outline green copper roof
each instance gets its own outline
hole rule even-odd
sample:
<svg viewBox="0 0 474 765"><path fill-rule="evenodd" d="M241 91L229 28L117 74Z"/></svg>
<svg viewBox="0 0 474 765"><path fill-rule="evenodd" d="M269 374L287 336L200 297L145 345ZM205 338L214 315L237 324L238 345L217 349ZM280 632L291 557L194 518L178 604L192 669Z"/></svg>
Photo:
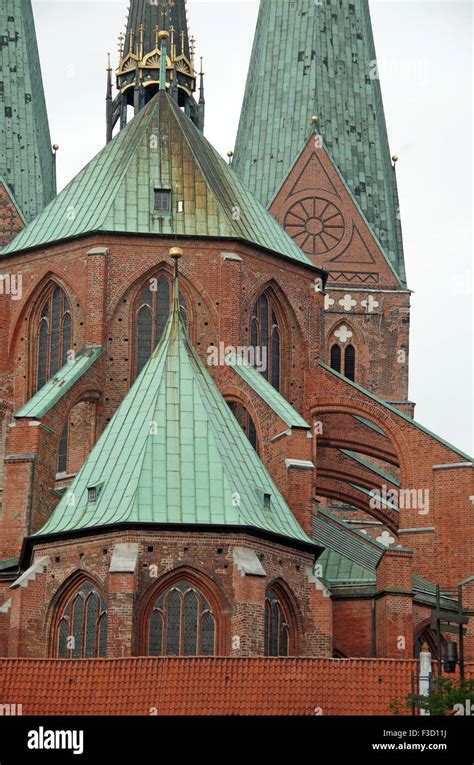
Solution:
<svg viewBox="0 0 474 765"><path fill-rule="evenodd" d="M263 375L241 357L233 355L228 355L225 359L226 363L231 366L234 370L280 418L289 427L298 427L310 430L310 426L292 406L288 402L268 381Z"/></svg>
<svg viewBox="0 0 474 765"><path fill-rule="evenodd" d="M473 458L441 438L404 413L400 410L384 401L358 384L352 381L333 369L322 360L318 360L318 365L344 382L387 409L393 414L403 419L419 430L428 435L469 462L473 462ZM356 419L363 420L363 418L356 417Z"/></svg>
<svg viewBox="0 0 474 765"><path fill-rule="evenodd" d="M0 10L0 174L6 181L24 218L28 222L37 216L55 195L55 183L53 159L35 30L31 4L31 0L2 0Z"/></svg>
<svg viewBox="0 0 474 765"><path fill-rule="evenodd" d="M314 268L311 262L260 203L245 189L226 162L217 153L200 132L167 94L160 92L135 117L76 177L38 218L15 238L2 253L9 253L97 231L193 236L240 240L254 244ZM159 213L154 211L154 189L172 191L171 213ZM183 212L178 212L178 202L183 202Z"/></svg>
<svg viewBox="0 0 474 765"><path fill-rule="evenodd" d="M397 214L398 200L395 175L391 163L380 85L375 64L376 55L367 0L316 2L312 0L261 0L260 8L232 167L244 182L268 207L311 136L311 115L318 115L318 126L324 145L355 198L373 231L401 280L405 281L405 274L400 222Z"/></svg>
<svg viewBox="0 0 474 765"><path fill-rule="evenodd" d="M38 535L75 531L119 524L195 524L253 528L305 543L312 543L297 522L190 343L179 315L178 290L175 282L172 314L160 343L120 406L64 497ZM91 502L88 489L96 487L97 500ZM270 495L270 507L265 504L265 495Z"/></svg>
<svg viewBox="0 0 474 765"><path fill-rule="evenodd" d="M65 364L54 377L47 381L27 403L15 414L15 418L40 418L55 405L72 386L92 365L101 354L104 349L100 346L86 346L76 354L74 360Z"/></svg>
<svg viewBox="0 0 474 765"><path fill-rule="evenodd" d="M385 548L374 540L353 529L339 518L324 510L320 509L313 519L313 537L316 543L326 548L316 562L322 566L322 578L327 582L333 584L345 582L368 584L375 583L376 575L375 571Z"/></svg>

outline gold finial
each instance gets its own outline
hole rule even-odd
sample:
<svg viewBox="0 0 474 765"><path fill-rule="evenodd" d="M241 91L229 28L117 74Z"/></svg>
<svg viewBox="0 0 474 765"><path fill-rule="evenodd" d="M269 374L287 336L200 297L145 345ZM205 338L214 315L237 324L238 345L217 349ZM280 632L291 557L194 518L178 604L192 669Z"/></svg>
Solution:
<svg viewBox="0 0 474 765"><path fill-rule="evenodd" d="M143 24L141 24L139 28L139 47L138 54L140 61L143 57L143 41L145 28Z"/></svg>
<svg viewBox="0 0 474 765"><path fill-rule="evenodd" d="M173 295L176 301L176 307L178 307L178 290L177 281L179 273L178 266L179 260L183 255L183 251L179 246L174 246L170 248L169 253L170 257L174 260L174 277L175 281L173 291Z"/></svg>
<svg viewBox="0 0 474 765"><path fill-rule="evenodd" d="M132 52L133 52L133 47L134 31L132 30L130 30L129 35L129 51Z"/></svg>
<svg viewBox="0 0 474 765"><path fill-rule="evenodd" d="M158 47L159 45L159 34L160 30L158 25L156 25L154 30L155 34L155 46Z"/></svg>
<svg viewBox="0 0 474 765"><path fill-rule="evenodd" d="M175 29L173 25L171 25L169 31L170 31L171 39L171 58L173 62L176 58L176 48L174 39Z"/></svg>
<svg viewBox="0 0 474 765"><path fill-rule="evenodd" d="M165 41L169 38L169 32L166 30L161 30L158 35L158 42Z"/></svg>
<svg viewBox="0 0 474 765"><path fill-rule="evenodd" d="M229 166L232 163L232 159L234 155L234 152L231 150L230 149L227 153L228 160L229 162Z"/></svg>
<svg viewBox="0 0 474 765"><path fill-rule="evenodd" d="M180 247L176 246L174 246L170 248L169 253L170 257L179 260L183 255L183 251Z"/></svg>
<svg viewBox="0 0 474 765"><path fill-rule="evenodd" d="M313 125L317 125L316 124L318 121L318 117L317 115L313 115L311 118L311 121Z"/></svg>
<svg viewBox="0 0 474 765"><path fill-rule="evenodd" d="M398 156L394 154L392 157L392 160L394 164L398 161Z"/></svg>
<svg viewBox="0 0 474 765"><path fill-rule="evenodd" d="M56 142L55 144L53 144L52 148L55 153L59 150L59 146Z"/></svg>
<svg viewBox="0 0 474 765"><path fill-rule="evenodd" d="M184 29L181 33L181 55L185 54L184 53L185 39L185 34Z"/></svg>
<svg viewBox="0 0 474 765"><path fill-rule="evenodd" d="M108 61L107 71L110 72L112 71L111 66L111 62L110 53L107 53Z"/></svg>
<svg viewBox="0 0 474 765"><path fill-rule="evenodd" d="M190 39L190 48L191 62L195 61L194 60L195 50L195 45L196 41L193 35Z"/></svg>
<svg viewBox="0 0 474 765"><path fill-rule="evenodd" d="M200 60L200 74L202 75L204 74L203 69L203 58L201 55Z"/></svg>

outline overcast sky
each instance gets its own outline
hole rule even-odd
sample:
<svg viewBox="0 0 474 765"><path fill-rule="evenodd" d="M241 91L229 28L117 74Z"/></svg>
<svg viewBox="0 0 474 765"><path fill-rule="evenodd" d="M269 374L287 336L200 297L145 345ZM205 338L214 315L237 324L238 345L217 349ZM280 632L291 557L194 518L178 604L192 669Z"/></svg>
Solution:
<svg viewBox="0 0 474 765"><path fill-rule="evenodd" d="M473 453L472 390L473 386L472 165L472 2L417 0L374 0L370 3L391 151L400 155L397 169L409 288L413 289L411 318L410 399L416 402L415 417L424 425L468 453ZM105 126L104 109L106 55L110 50L115 68L118 35L124 28L128 0L80 0L32 0L35 17L52 140L60 145L58 156L58 186L60 190L104 145ZM197 55L204 55L206 78L206 136L222 154L233 149L258 9L258 0L188 0L190 29L197 39Z"/></svg>

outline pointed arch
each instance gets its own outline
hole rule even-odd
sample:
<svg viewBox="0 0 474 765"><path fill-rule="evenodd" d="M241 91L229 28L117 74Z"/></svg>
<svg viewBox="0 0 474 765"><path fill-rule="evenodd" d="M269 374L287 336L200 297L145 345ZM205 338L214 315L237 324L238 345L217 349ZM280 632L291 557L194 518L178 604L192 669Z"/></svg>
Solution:
<svg viewBox="0 0 474 765"><path fill-rule="evenodd" d="M265 595L264 614L264 656L285 656L298 655L300 650L300 644L303 631L301 617L296 599L286 583L280 578L271 582L267 587Z"/></svg>
<svg viewBox="0 0 474 765"><path fill-rule="evenodd" d="M107 653L107 602L102 588L93 577L82 571L76 571L61 585L52 602L51 611L49 644L51 655L56 658L89 658L100 657L105 658Z"/></svg>
<svg viewBox="0 0 474 765"><path fill-rule="evenodd" d="M61 282L53 276L48 274L33 304L26 306L22 316L28 320L28 347L25 349L27 353L28 387L31 396L40 388L67 362L68 354L73 348L73 317L72 300L69 292Z"/></svg>
<svg viewBox="0 0 474 765"><path fill-rule="evenodd" d="M354 327L352 323L344 318L335 322L328 332L326 343L326 359L331 368L343 375L353 382L357 381L357 366L358 350L361 346L361 341L359 331Z"/></svg>
<svg viewBox="0 0 474 765"><path fill-rule="evenodd" d="M138 649L139 655L223 655L226 649L226 626L228 607L224 597L215 584L207 575L188 566L181 566L159 578L144 596L139 607L139 628Z"/></svg>

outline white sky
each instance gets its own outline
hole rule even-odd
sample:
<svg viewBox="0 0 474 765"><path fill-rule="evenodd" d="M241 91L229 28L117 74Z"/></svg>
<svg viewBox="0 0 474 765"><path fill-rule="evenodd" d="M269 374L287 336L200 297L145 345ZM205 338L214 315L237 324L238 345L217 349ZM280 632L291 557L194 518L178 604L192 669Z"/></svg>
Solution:
<svg viewBox="0 0 474 765"><path fill-rule="evenodd" d="M413 290L411 319L410 398L416 402L416 420L465 451L473 453L472 387L473 379L472 181L473 173L472 118L473 40L472 3L453 0L371 0L372 19L391 150L399 155L397 170L409 287ZM52 141L61 145L58 154L58 186L60 190L105 144L105 79L106 53L111 51L113 66L117 65L117 36L124 28L128 0L56 0L33 0ZM234 145L258 9L258 0L188 0L190 30L197 39L197 55L203 55L206 78L206 136L223 155Z"/></svg>

